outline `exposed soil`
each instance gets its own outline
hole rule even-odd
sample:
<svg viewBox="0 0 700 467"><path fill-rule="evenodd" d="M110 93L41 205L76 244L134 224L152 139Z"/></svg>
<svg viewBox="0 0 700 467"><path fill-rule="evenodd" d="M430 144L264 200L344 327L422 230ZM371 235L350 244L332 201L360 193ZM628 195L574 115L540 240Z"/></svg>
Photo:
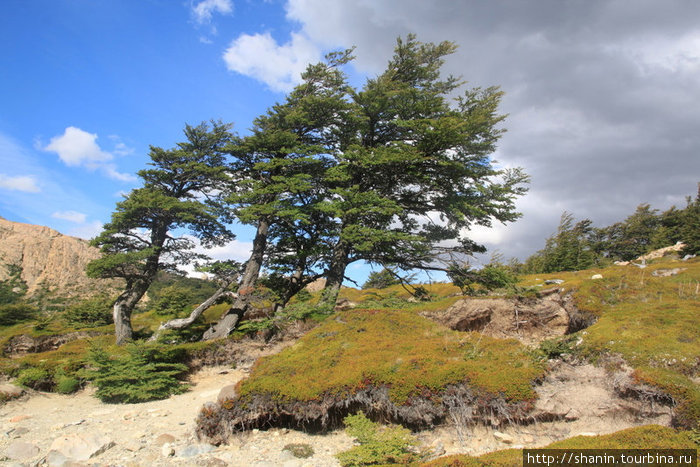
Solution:
<svg viewBox="0 0 700 467"><path fill-rule="evenodd" d="M575 308L571 294L562 294L561 289L555 288L540 292L539 297L523 298L463 298L446 310L421 313L426 317L457 331L475 331L497 338L515 338L527 345L535 346L546 339L550 339L586 328L593 323L595 317L586 315Z"/></svg>

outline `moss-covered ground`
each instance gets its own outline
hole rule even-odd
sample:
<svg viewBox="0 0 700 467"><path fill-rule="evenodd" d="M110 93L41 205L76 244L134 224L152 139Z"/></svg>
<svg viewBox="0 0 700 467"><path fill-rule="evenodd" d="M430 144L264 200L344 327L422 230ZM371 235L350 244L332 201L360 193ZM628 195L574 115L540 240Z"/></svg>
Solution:
<svg viewBox="0 0 700 467"><path fill-rule="evenodd" d="M248 395L265 393L280 401L310 401L329 394L339 396L350 394L368 386L388 386L391 399L398 404L405 403L409 397L418 394L438 397L442 389L451 384L465 383L485 397L501 397L513 402L533 400L536 396L532 388L533 381L543 376L544 369L521 344L514 340L499 340L473 333L461 333L449 330L410 311L356 309L335 314L305 336L295 345L276 355L263 359L256 364L251 377L241 383L239 390L242 399Z"/></svg>
<svg viewBox="0 0 700 467"><path fill-rule="evenodd" d="M632 265L611 267L604 269L531 276L525 278L523 285L534 286L548 279L558 278L566 281L559 286L573 291L577 307L598 317L596 323L581 332L582 344L578 350L582 356L592 361L610 361L607 357L618 356L635 369L635 377L640 381L654 386L672 396L677 403L675 420L678 425L690 428L700 427L700 323L700 258L684 261L666 258L648 264L646 268L639 268ZM663 277L654 275L655 271L662 272L680 268L677 274ZM601 274L604 279L590 280L593 274Z"/></svg>

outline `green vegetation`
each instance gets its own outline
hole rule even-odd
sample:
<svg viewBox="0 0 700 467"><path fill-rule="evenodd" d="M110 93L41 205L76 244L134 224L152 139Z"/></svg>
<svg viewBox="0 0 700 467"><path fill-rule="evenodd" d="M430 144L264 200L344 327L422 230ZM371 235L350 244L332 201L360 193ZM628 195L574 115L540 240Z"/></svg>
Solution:
<svg viewBox="0 0 700 467"><path fill-rule="evenodd" d="M556 442L542 448L543 449L698 449L698 445L691 431L677 431L671 428L654 425L648 425L628 429L607 435L593 436L578 436ZM522 449L509 449L490 453L477 457L461 455L446 456L424 464L423 467L509 467L522 465Z"/></svg>
<svg viewBox="0 0 700 467"><path fill-rule="evenodd" d="M615 356L621 357L635 369L635 375L639 381L647 383L672 396L677 404L675 421L678 425L691 428L700 425L700 387L691 380L699 375L697 363L700 359L700 328L697 323L700 316L700 259L681 261L670 259L661 259L642 269L631 266L613 266L609 268L524 277L523 285L536 285L549 278L559 278L565 281L560 287L573 291L576 305L582 312L598 317L594 325L559 342L543 343L543 351L555 353L565 351L570 339L581 337L582 343L576 349L578 354L594 362L604 362ZM676 269L680 269L678 274L665 277L655 277L653 272ZM597 281L589 278L599 272L604 278Z"/></svg>
<svg viewBox="0 0 700 467"><path fill-rule="evenodd" d="M381 289L394 285L401 283L400 279L396 275L394 272L387 268L383 268L382 270L378 271L374 271L370 273L368 278L366 282L362 285L362 289L368 289L372 288Z"/></svg>
<svg viewBox="0 0 700 467"><path fill-rule="evenodd" d="M291 443L284 446L283 450L289 451L294 457L303 459L311 457L315 454L312 446L308 444L304 443Z"/></svg>
<svg viewBox="0 0 700 467"><path fill-rule="evenodd" d="M28 321L36 318L39 313L39 310L30 304L19 302L21 303L13 303L0 305L0 326L11 326L15 324Z"/></svg>
<svg viewBox="0 0 700 467"><path fill-rule="evenodd" d="M412 396L437 397L448 385L464 383L486 399L503 397L506 401L514 403L533 400L535 396L532 386L533 381L543 375L543 369L517 341L493 339L475 334L454 332L411 312L392 310L355 310L331 316L301 339L296 345L277 354L260 360L249 378L240 383L239 391L241 402L253 394L270 394L273 399L281 401L310 401L329 394L338 396L347 395L369 386L389 386L389 397L397 404L404 404Z"/></svg>
<svg viewBox="0 0 700 467"><path fill-rule="evenodd" d="M187 366L181 363L184 353L181 348L171 347L165 347L155 344L131 344L126 347L126 355L110 356L104 349L95 347L90 351L89 360L94 369L90 371L90 378L97 387L96 396L104 402L117 403L134 403L167 398L171 395L181 393L187 390L187 385L182 382L182 378L188 370Z"/></svg>
<svg viewBox="0 0 700 467"><path fill-rule="evenodd" d="M537 252L516 268L521 273L548 273L560 271L573 271L610 265L615 261L630 261L648 252L680 242L685 244L681 254L700 254L700 192L695 199L687 198L687 206L683 209L679 209L674 206L660 214L648 204L640 204L634 213L621 222L602 228L594 228L591 220L585 219L575 223L572 213L564 212L556 233L546 240L545 248Z"/></svg>
<svg viewBox="0 0 700 467"><path fill-rule="evenodd" d="M366 416L360 411L357 415L349 415L344 420L346 431L349 435L355 438L359 445L336 455L343 467L351 467L371 465L382 465L395 464L404 465L413 464L421 460L421 456L416 453L415 446L417 442L408 429L398 426L383 427L366 418Z"/></svg>
<svg viewBox="0 0 700 467"><path fill-rule="evenodd" d="M63 314L64 318L68 324L79 328L84 327L98 327L108 325L112 323L112 311L111 307L114 300L105 295L97 295L92 297L88 298L67 307Z"/></svg>

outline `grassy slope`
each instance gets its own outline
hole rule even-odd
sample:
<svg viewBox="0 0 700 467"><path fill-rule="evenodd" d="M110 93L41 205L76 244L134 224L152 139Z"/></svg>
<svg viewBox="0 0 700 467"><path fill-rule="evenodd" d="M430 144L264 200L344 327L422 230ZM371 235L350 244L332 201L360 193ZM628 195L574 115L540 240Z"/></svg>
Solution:
<svg viewBox="0 0 700 467"><path fill-rule="evenodd" d="M697 382L700 372L700 258L684 262L668 259L657 261L642 270L633 266L614 266L605 269L532 276L525 279L524 285L536 285L547 279L560 278L566 281L562 286L575 291L574 295L578 308L598 316L597 322L579 334L583 339L581 350L585 357L593 361L612 355L620 356L635 369L635 376L640 380L661 389L672 396L678 404L676 421L679 425L691 428L700 428L700 386ZM666 277L655 277L651 274L656 270L684 268L679 274ZM589 280L596 272L603 275L603 280Z"/></svg>
<svg viewBox="0 0 700 467"><path fill-rule="evenodd" d="M249 378L242 382L239 389L242 397L256 393L268 393L280 401L311 400L330 394L352 393L369 385L390 387L390 396L395 403L402 404L412 395L420 394L430 397L437 394L447 385L466 381L476 392L488 397L502 396L508 401L517 402L531 400L536 396L531 386L533 380L542 376L543 368L529 355L524 347L514 340L497 340L475 334L454 332L408 311L388 310L353 310L335 314L306 335L295 345L278 354L259 361Z"/></svg>

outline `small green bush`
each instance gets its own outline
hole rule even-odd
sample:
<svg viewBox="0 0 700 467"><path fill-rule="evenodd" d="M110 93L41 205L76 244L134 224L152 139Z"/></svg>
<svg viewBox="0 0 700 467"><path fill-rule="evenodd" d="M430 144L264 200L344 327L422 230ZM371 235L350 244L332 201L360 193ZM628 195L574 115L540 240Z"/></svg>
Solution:
<svg viewBox="0 0 700 467"><path fill-rule="evenodd" d="M84 327L97 327L113 323L111 308L113 300L105 295L99 295L94 297L84 300L67 308L64 314L64 318L69 324Z"/></svg>
<svg viewBox="0 0 700 467"><path fill-rule="evenodd" d="M575 351L574 346L577 337L572 335L561 338L549 339L541 342L539 349L545 358L552 359L560 357L564 354L571 354Z"/></svg>
<svg viewBox="0 0 700 467"><path fill-rule="evenodd" d="M344 420L347 433L351 436L355 437L359 445L336 455L342 466L346 467L379 464L400 464L405 465L420 461L422 456L415 452L414 445L416 441L408 429L398 426L382 427L368 419L363 412L348 416Z"/></svg>
<svg viewBox="0 0 700 467"><path fill-rule="evenodd" d="M48 371L42 368L35 367L32 367L21 370L16 379L16 383L22 386L37 390L50 390L53 386L53 380Z"/></svg>
<svg viewBox="0 0 700 467"><path fill-rule="evenodd" d="M74 377L65 375L57 376L56 387L56 392L63 394L71 394L75 392L80 388L81 384L79 380Z"/></svg>
<svg viewBox="0 0 700 467"><path fill-rule="evenodd" d="M6 304L0 305L0 326L10 326L18 323L27 321L33 318L38 314L38 310L29 304L19 302L19 303Z"/></svg>
<svg viewBox="0 0 700 467"><path fill-rule="evenodd" d="M294 457L299 458L308 458L314 456L314 451L312 446L308 444L304 443L292 443L284 446L283 451L289 451Z"/></svg>
<svg viewBox="0 0 700 467"><path fill-rule="evenodd" d="M163 399L186 391L187 387L181 380L189 368L180 362L184 356L184 351L180 349L171 349L155 344L128 344L127 349L127 355L112 357L102 348L92 348L88 358L91 365L96 368L89 375L97 387L96 396L104 402L113 403L135 403Z"/></svg>
<svg viewBox="0 0 700 467"><path fill-rule="evenodd" d="M158 315L181 317L189 313L189 310L195 302L193 302L190 289L177 285L171 285L161 289L152 307Z"/></svg>

